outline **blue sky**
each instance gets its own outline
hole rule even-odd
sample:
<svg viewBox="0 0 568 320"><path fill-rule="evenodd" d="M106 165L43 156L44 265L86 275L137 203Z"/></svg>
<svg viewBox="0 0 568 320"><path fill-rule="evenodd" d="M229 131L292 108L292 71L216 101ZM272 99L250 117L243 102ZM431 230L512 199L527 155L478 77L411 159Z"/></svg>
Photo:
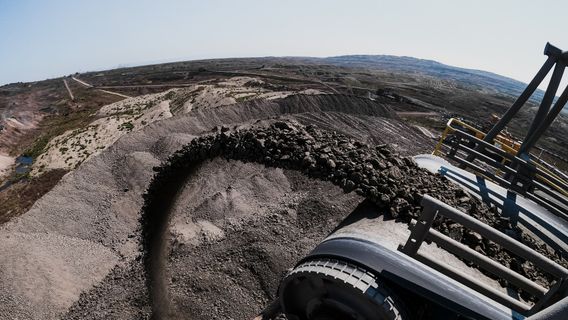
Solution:
<svg viewBox="0 0 568 320"><path fill-rule="evenodd" d="M348 54L384 54L403 55L435 60L457 66L486 70L528 82L544 60L542 51L547 40L568 51L567 0L550 1L459 1L441 0L419 1L295 0L281 1L271 0L135 1L116 0L82 1L60 0L0 0L0 85L12 82L40 80L83 71L109 69L122 65L206 58L258 56L328 56Z"/></svg>

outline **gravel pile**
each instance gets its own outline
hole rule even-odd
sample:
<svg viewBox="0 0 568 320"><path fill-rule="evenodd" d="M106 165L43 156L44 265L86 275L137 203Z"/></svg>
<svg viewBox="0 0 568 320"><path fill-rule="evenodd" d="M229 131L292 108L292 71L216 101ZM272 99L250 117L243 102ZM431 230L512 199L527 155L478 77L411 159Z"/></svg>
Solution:
<svg viewBox="0 0 568 320"><path fill-rule="evenodd" d="M513 235L522 236L506 219L496 219L491 210L440 177L421 171L412 161L396 154L413 155L426 152L432 143L421 133L397 119L388 106L371 100L339 95L296 96L270 101L253 101L228 107L203 109L184 116L161 121L125 136L98 156L94 157L66 176L28 212L0 229L0 236L13 239L1 242L4 261L2 270L14 271L0 273L0 314L7 318L34 318L57 319L66 312L69 319L141 319L156 311L157 299L149 299L148 295L160 296L159 288L169 288L172 299L168 300L166 290L164 306L171 304L187 314L187 319L249 319L250 314L272 298L281 275L320 241L366 197L405 223L419 213L420 195L428 193ZM172 244L170 253L163 250L175 240L169 231L178 227L175 220L169 221L175 210L185 210L183 219L203 219L223 229L226 239L181 249ZM546 284L548 279L525 264L458 226L440 221L435 227L474 247ZM188 186L200 191L203 186L211 186L211 198L194 196L195 206L205 203L197 211L172 202L181 187ZM279 184L281 180L274 180L275 173L282 172L289 184L282 192L292 195L273 205L276 194L250 201L250 194L258 198L257 190L269 183ZM247 212L250 216L233 225L210 213L218 214L217 205L225 206L235 220L235 212ZM232 195L239 191L250 207L235 211L232 197L215 199L216 193ZM234 296L225 297L228 276L239 287ZM242 184L221 184L225 172L231 172ZM191 173L196 171L211 182L194 183ZM203 301L216 301L215 307L207 304L188 310L187 305L197 305ZM73 281L61 283L61 272L72 275ZM141 221L143 236L137 231L141 207L145 203ZM143 260L137 260L139 240L145 252ZM162 165L168 155L194 140ZM32 233L33 237L14 237L15 233ZM232 255L232 266L224 262L228 252ZM245 271L229 274L235 265ZM57 240L59 236L68 237L64 244ZM263 165L290 169L266 169ZM141 194L150 186L144 200ZM61 257L51 252L64 251ZM53 294L55 287L62 294ZM227 185L236 188L229 192Z"/></svg>
<svg viewBox="0 0 568 320"><path fill-rule="evenodd" d="M386 209L396 219L407 222L418 216L421 210L420 203L423 194L430 194L484 222L515 237L566 266L566 261L550 252L545 245L536 242L511 225L509 219L497 216L495 208L490 208L476 199L471 197L459 187L453 186L443 177L431 174L419 168L411 158L398 156L387 144L371 147L333 131L322 131L311 125L304 126L292 121L277 121L266 127L253 127L248 129L233 131L226 127L217 127L212 134L198 137L173 155L163 166L154 168L157 172L145 196L145 204L142 215L143 247L146 253L145 260L155 310L167 310L167 291L161 278L164 257L158 254L165 243L163 239L168 222L167 213L170 209L163 203L173 203L177 188L202 161L217 157L248 162L260 163L269 166L303 171L308 177L329 181L348 192L353 191L375 203L380 208ZM452 222L439 218L435 224L435 228L504 264L514 270L547 287L553 279L535 269L531 264L509 254L498 246Z"/></svg>
<svg viewBox="0 0 568 320"><path fill-rule="evenodd" d="M460 188L448 188L445 178L432 175L417 167L411 158L398 156L388 145L380 145L373 148L335 132L320 131L313 126L305 127L287 122L277 122L267 128L256 128L233 132L226 127L217 128L218 133L197 138L172 156L167 167L160 168L148 193L162 187L161 181L169 175L177 175L180 170L189 168L201 161L219 156L229 159L261 163L268 166L299 170L311 177L331 181L347 192L353 191L371 200L380 207L389 207L393 217L404 219L417 216L421 209L419 205L422 194L435 191L438 198L453 205L466 206L475 211L478 201L471 198Z"/></svg>
<svg viewBox="0 0 568 320"><path fill-rule="evenodd" d="M0 272L0 299L5 302L0 305L0 318L18 318L58 319L74 304L73 318L85 318L86 313L96 318L103 306L114 307L113 319L139 319L137 301L146 301L145 294L139 290L137 285L124 285L122 281L106 275L112 270L122 273L126 280L127 269L118 268L117 264L130 263L138 256L141 236L137 231L140 211L144 202L142 195L149 185L154 173L151 169L194 138L208 133L217 125L249 127L255 121L273 118L291 118L305 124L314 124L321 128L336 130L357 140L373 144L391 142L399 153L418 154L428 149L429 140L418 131L395 118L388 105L367 99L341 95L300 95L265 102L255 100L226 107L206 108L158 122L124 136L100 154L84 162L80 167L66 175L53 189L36 202L29 211L0 227L0 238L15 238L15 233L35 234L18 242L0 241L4 269L12 272ZM61 284L62 274L72 274L81 281ZM132 298L121 299L114 293L121 288L131 291ZM63 236L76 245L63 245L53 239ZM97 249L84 250L83 241L95 243ZM96 267L83 267L83 261L98 261ZM51 261L39 263L35 262L37 254ZM325 183L321 195L328 194L331 184ZM350 212L350 208L338 213L338 217ZM327 231L323 231L313 239L324 237ZM286 268L296 261L292 256ZM61 251L65 254L44 254ZM56 287L62 294L53 294ZM67 255L75 258L68 261ZM61 264L61 268L50 267ZM334 204L343 208L343 204Z"/></svg>

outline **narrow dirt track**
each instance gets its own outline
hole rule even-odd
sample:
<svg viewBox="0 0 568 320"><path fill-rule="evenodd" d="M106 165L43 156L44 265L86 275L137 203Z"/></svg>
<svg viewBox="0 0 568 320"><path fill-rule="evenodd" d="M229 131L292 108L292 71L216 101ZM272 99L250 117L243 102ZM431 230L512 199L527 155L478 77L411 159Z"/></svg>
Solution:
<svg viewBox="0 0 568 320"><path fill-rule="evenodd" d="M109 94L115 95L118 96L125 98L131 98L131 96L126 95L119 93L106 90L100 89L99 90L99 91Z"/></svg>
<svg viewBox="0 0 568 320"><path fill-rule="evenodd" d="M440 116L440 113L436 112L397 112L397 115L402 117L405 116L427 117L430 116Z"/></svg>
<svg viewBox="0 0 568 320"><path fill-rule="evenodd" d="M73 80L84 86L88 88L98 88L96 89L107 94L109 94L119 96L125 98L131 98L131 96L126 95L119 93L107 90L104 90L98 87L96 87L84 81L74 77L72 77ZM65 83L67 87L67 83L65 81ZM103 87L106 88L108 87Z"/></svg>
<svg viewBox="0 0 568 320"><path fill-rule="evenodd" d="M89 88L93 87L92 85L81 80L75 77L72 77L73 80L86 87Z"/></svg>
<svg viewBox="0 0 568 320"><path fill-rule="evenodd" d="M195 83L173 83L171 84L142 84L122 85L98 86L95 88L102 89L119 89L140 88L165 88L186 87L190 87L195 85Z"/></svg>
<svg viewBox="0 0 568 320"><path fill-rule="evenodd" d="M63 79L64 84L72 101L76 100L75 99L73 94L66 80L67 79Z"/></svg>

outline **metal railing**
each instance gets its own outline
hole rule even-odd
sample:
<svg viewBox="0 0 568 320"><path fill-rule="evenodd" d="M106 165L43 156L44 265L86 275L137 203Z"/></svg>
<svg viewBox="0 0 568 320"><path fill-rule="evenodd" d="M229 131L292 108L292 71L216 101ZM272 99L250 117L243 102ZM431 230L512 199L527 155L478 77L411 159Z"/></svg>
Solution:
<svg viewBox="0 0 568 320"><path fill-rule="evenodd" d="M483 140L487 134L482 131L470 125L465 122L455 118L450 118L443 133L441 138L438 142L433 152L434 155L441 155L441 150L442 144L446 137L452 134L457 130L461 130L462 131L466 130L477 138ZM520 147L520 143L504 135L498 134L494 140L501 146L503 150L511 154L516 155Z"/></svg>
<svg viewBox="0 0 568 320"><path fill-rule="evenodd" d="M418 220L412 222L410 236L404 245L399 246L399 251L408 255L499 303L524 315L531 315L549 306L562 298L568 288L568 270L555 262L514 239L470 216L442 202L424 194L422 201L423 210ZM543 271L555 277L556 281L552 287L547 289L516 272L504 266L457 241L431 228L433 222L437 215L443 216L477 233L512 253L527 260ZM537 302L532 307L452 267L443 264L418 251L425 240L432 241L442 248L464 260L471 261L480 268L506 281L523 290L534 297Z"/></svg>
<svg viewBox="0 0 568 320"><path fill-rule="evenodd" d="M502 160L501 164L512 167L518 162L523 166L524 172L530 172L534 171L534 175L529 179L536 181L542 187L549 189L543 191L549 194L553 190L552 197L558 198L558 194L564 197L568 197L568 180L562 175L556 173L548 167L546 163L541 163L538 159L534 158L520 161L522 159L517 157L517 153L520 147L520 143L504 135L497 135L494 140L494 145L483 140L487 135L478 129L458 119L453 118L449 120L445 129L433 152L434 155L440 156L444 156L443 146L448 144L451 148L460 147L453 144L449 144L454 136L458 135L461 140L466 140L471 147L460 150L469 154L459 163L463 166L469 166L464 161L471 163L470 159L477 159L487 150L494 153L498 153ZM492 166L500 170L502 170L504 166L496 164L494 161L488 161ZM563 198L559 201L568 203L567 198ZM484 160L487 161L489 157L480 157ZM501 171L496 171L499 175Z"/></svg>
<svg viewBox="0 0 568 320"><path fill-rule="evenodd" d="M568 190L568 184L533 165L527 161L508 153L493 145L478 139L467 133L457 130L451 140L447 139L444 143L450 147L447 157L480 175L485 177L506 188L514 191L534 201L558 216L568 220L566 209L568 206L568 198L565 194ZM478 159L472 162L468 161L469 155L474 155ZM554 199L556 203L549 200Z"/></svg>
<svg viewBox="0 0 568 320"><path fill-rule="evenodd" d="M472 171L477 175L488 179L507 189L512 190L535 202L554 214L568 221L568 182L562 178L543 167L518 157L514 154L514 150L504 145L497 146L482 140L480 132L475 132L466 127L461 130L450 120L447 133L440 141L434 153L438 155L442 155L458 163L461 168L466 168Z"/></svg>

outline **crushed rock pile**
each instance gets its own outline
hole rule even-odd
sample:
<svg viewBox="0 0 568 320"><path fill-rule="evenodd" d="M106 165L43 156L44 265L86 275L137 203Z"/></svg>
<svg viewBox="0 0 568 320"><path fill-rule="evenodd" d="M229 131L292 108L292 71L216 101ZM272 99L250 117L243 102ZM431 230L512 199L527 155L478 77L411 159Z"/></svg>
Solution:
<svg viewBox="0 0 568 320"><path fill-rule="evenodd" d="M155 269L161 267L163 257L159 257L156 252L165 244L163 239L169 219L163 214L171 209L163 206L167 199L175 199L177 188L202 161L217 157L248 162L260 163L269 166L303 171L308 177L330 181L347 192L353 191L389 211L393 218L406 222L418 217L421 211L420 202L423 194L429 194L512 236L567 267L566 261L543 244L534 240L512 225L508 219L498 215L496 209L489 207L475 198L471 197L462 189L449 183L444 177L427 172L416 165L411 158L398 156L387 144L371 147L333 131L323 131L311 125L304 126L292 121L288 122L278 121L266 127L256 127L234 131L227 127L216 127L211 134L196 138L173 155L162 166L153 168L157 172L144 197L145 201L141 221L146 268L149 273L148 280L151 287L163 287ZM505 265L542 285L549 286L552 280L550 276L542 273L521 258L512 256L497 245L443 218L438 218L433 226L442 232ZM165 300L166 293L150 290L155 309L156 299Z"/></svg>

